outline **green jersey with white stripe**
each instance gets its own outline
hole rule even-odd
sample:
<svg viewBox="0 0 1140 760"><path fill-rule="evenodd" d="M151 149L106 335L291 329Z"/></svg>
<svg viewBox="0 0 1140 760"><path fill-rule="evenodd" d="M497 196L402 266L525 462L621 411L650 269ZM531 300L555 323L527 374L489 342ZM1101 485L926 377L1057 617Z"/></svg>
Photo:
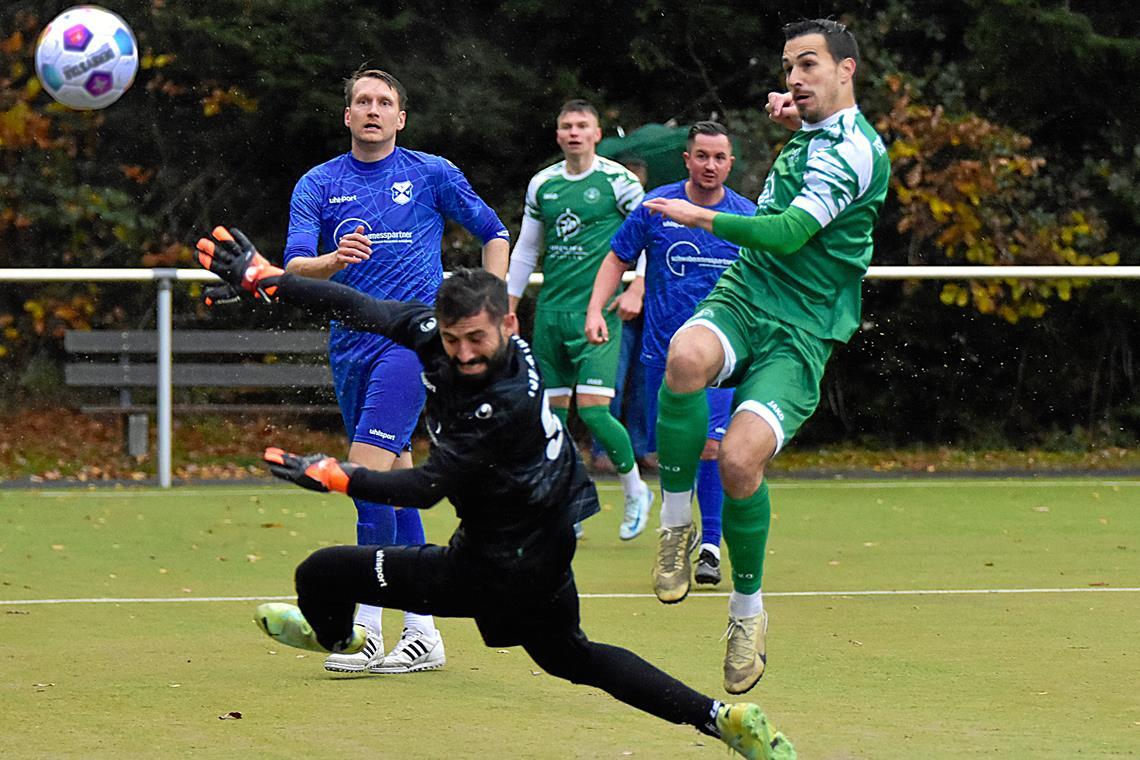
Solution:
<svg viewBox="0 0 1140 760"><path fill-rule="evenodd" d="M540 292L536 308L555 311L585 311L592 292L594 280L601 263L610 249L611 238L624 220L642 201L644 190L634 175L619 163L598 156L590 169L579 175L568 175L563 160L535 174L528 186L525 203L525 214L543 224L545 253L543 263L544 283Z"/></svg>
<svg viewBox="0 0 1140 760"><path fill-rule="evenodd" d="M789 140L770 169L758 202L757 216L778 214L793 206L809 214L822 226L797 252L782 256L765 250L742 248L739 259L721 276L713 296L734 301L747 312L757 308L782 321L795 325L822 339L846 342L858 327L861 317L861 282L872 257L872 232L888 189L890 166L885 144L857 108L851 106L816 124L804 124Z"/></svg>

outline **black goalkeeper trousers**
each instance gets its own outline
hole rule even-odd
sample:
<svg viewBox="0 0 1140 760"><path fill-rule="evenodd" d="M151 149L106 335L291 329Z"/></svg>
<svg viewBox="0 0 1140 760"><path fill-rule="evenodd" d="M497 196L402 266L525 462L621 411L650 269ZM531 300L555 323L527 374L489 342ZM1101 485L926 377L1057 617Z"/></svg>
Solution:
<svg viewBox="0 0 1140 760"><path fill-rule="evenodd" d="M600 688L621 701L672 723L688 724L712 735L714 700L690 688L626 649L590 641L579 626L578 598L570 568L554 568L561 582L543 582L535 589L534 579L544 577L544 572L501 573L465 560L463 554L450 547L428 546L337 546L317 550L296 568L296 586L300 608L322 644L329 649L351 636L356 604L365 604L439 616L474 618L486 645L496 647L521 645L539 667L551 675L576 683Z"/></svg>

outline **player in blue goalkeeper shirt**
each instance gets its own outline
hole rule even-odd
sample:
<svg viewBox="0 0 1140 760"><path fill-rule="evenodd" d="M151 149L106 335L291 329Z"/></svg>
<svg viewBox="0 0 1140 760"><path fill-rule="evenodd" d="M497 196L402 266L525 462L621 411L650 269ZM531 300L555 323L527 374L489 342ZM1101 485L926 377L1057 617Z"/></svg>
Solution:
<svg viewBox="0 0 1140 760"><path fill-rule="evenodd" d="M601 310L618 285L622 272L634 265L643 249L646 255L643 344L640 358L645 368L647 416L656 421L658 391L664 378L669 341L677 330L693 313L696 306L713 288L721 274L737 259L739 246L723 241L705 230L688 228L653 214L642 205L629 215L611 241L611 251L599 269L587 314L586 333L591 342L602 342L609 337ZM684 159L690 178L654 189L646 197L681 198L715 210L750 216L755 213L756 205L723 185L733 165L732 145L726 129L719 123L704 120L690 127ZM700 583L717 584L720 580L721 513L723 494L716 459L731 413L732 389L711 388L706 391L710 410L707 440L701 459L696 488L701 517L701 544L694 578ZM656 450L655 430L650 426L651 450Z"/></svg>
<svg viewBox="0 0 1140 760"><path fill-rule="evenodd" d="M379 299L432 301L442 279L441 243L446 219L455 220L483 242L483 267L500 277L505 277L509 250L508 232L497 216L474 191L461 171L446 158L396 147L397 134L405 126L407 97L404 87L388 72L362 69L346 80L344 122L351 135L351 151L309 170L296 185L290 207L290 223L284 261L288 272L315 278L330 279ZM377 334L352 330L332 321L328 354L337 397L350 442L348 460L381 471L411 468L410 440L425 400L421 364L413 352ZM366 646L357 654L333 654L324 661L326 670L341 672L403 673L441 668L444 663L444 648L432 617L405 613L404 634L391 652L385 653L381 636L381 609L362 605L356 619L370 634ZM358 544L423 544L425 537L419 512L356 498Z"/></svg>

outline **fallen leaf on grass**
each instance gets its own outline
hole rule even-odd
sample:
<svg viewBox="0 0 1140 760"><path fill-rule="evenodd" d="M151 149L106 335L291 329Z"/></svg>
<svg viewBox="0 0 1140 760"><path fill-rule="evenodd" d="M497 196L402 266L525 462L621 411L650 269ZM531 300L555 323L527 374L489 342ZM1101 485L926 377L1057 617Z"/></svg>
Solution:
<svg viewBox="0 0 1140 760"><path fill-rule="evenodd" d="M1050 510L1050 508L1046 506L1037 506L1032 508L1034 512L1043 513L1048 513Z"/></svg>
<svg viewBox="0 0 1140 760"><path fill-rule="evenodd" d="M266 523L262 523L260 527L263 528L280 528L284 527L282 523L276 522L270 522Z"/></svg>
<svg viewBox="0 0 1140 760"><path fill-rule="evenodd" d="M57 551L62 551L66 548L63 544L54 544L52 545L51 546L52 550Z"/></svg>
<svg viewBox="0 0 1140 760"><path fill-rule="evenodd" d="M218 716L220 720L239 720L243 718L242 713L238 711L230 711Z"/></svg>
<svg viewBox="0 0 1140 760"><path fill-rule="evenodd" d="M55 684L50 682L48 683L37 683L33 684L34 688L41 690L49 687L53 687Z"/></svg>
<svg viewBox="0 0 1140 760"><path fill-rule="evenodd" d="M6 610L4 614L15 615L29 615L30 613L29 611L21 610Z"/></svg>

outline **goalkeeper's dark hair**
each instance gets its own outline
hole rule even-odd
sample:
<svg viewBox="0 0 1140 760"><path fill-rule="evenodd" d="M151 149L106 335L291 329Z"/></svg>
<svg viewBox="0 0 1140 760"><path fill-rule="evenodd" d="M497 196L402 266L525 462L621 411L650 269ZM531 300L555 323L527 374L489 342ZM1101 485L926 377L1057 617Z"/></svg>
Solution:
<svg viewBox="0 0 1140 760"><path fill-rule="evenodd" d="M358 69L349 77L344 80L344 93L346 107L350 107L352 103L353 91L356 83L365 78L373 78L385 82L397 93L397 108L402 111L407 111L407 93L404 87L395 76L385 71L378 69L365 68L366 64Z"/></svg>
<svg viewBox="0 0 1140 760"><path fill-rule="evenodd" d="M786 42L795 38L811 34L819 34L823 36L829 52L836 64L847 58L853 59L858 67L860 60L859 48L854 36L845 24L829 19L805 19L789 23L783 27Z"/></svg>
<svg viewBox="0 0 1140 760"><path fill-rule="evenodd" d="M464 318L474 316L485 310L493 321L497 323L508 313L509 300L505 281L485 270L474 268L459 268L454 270L438 289L435 306L436 316L442 324L452 324Z"/></svg>

